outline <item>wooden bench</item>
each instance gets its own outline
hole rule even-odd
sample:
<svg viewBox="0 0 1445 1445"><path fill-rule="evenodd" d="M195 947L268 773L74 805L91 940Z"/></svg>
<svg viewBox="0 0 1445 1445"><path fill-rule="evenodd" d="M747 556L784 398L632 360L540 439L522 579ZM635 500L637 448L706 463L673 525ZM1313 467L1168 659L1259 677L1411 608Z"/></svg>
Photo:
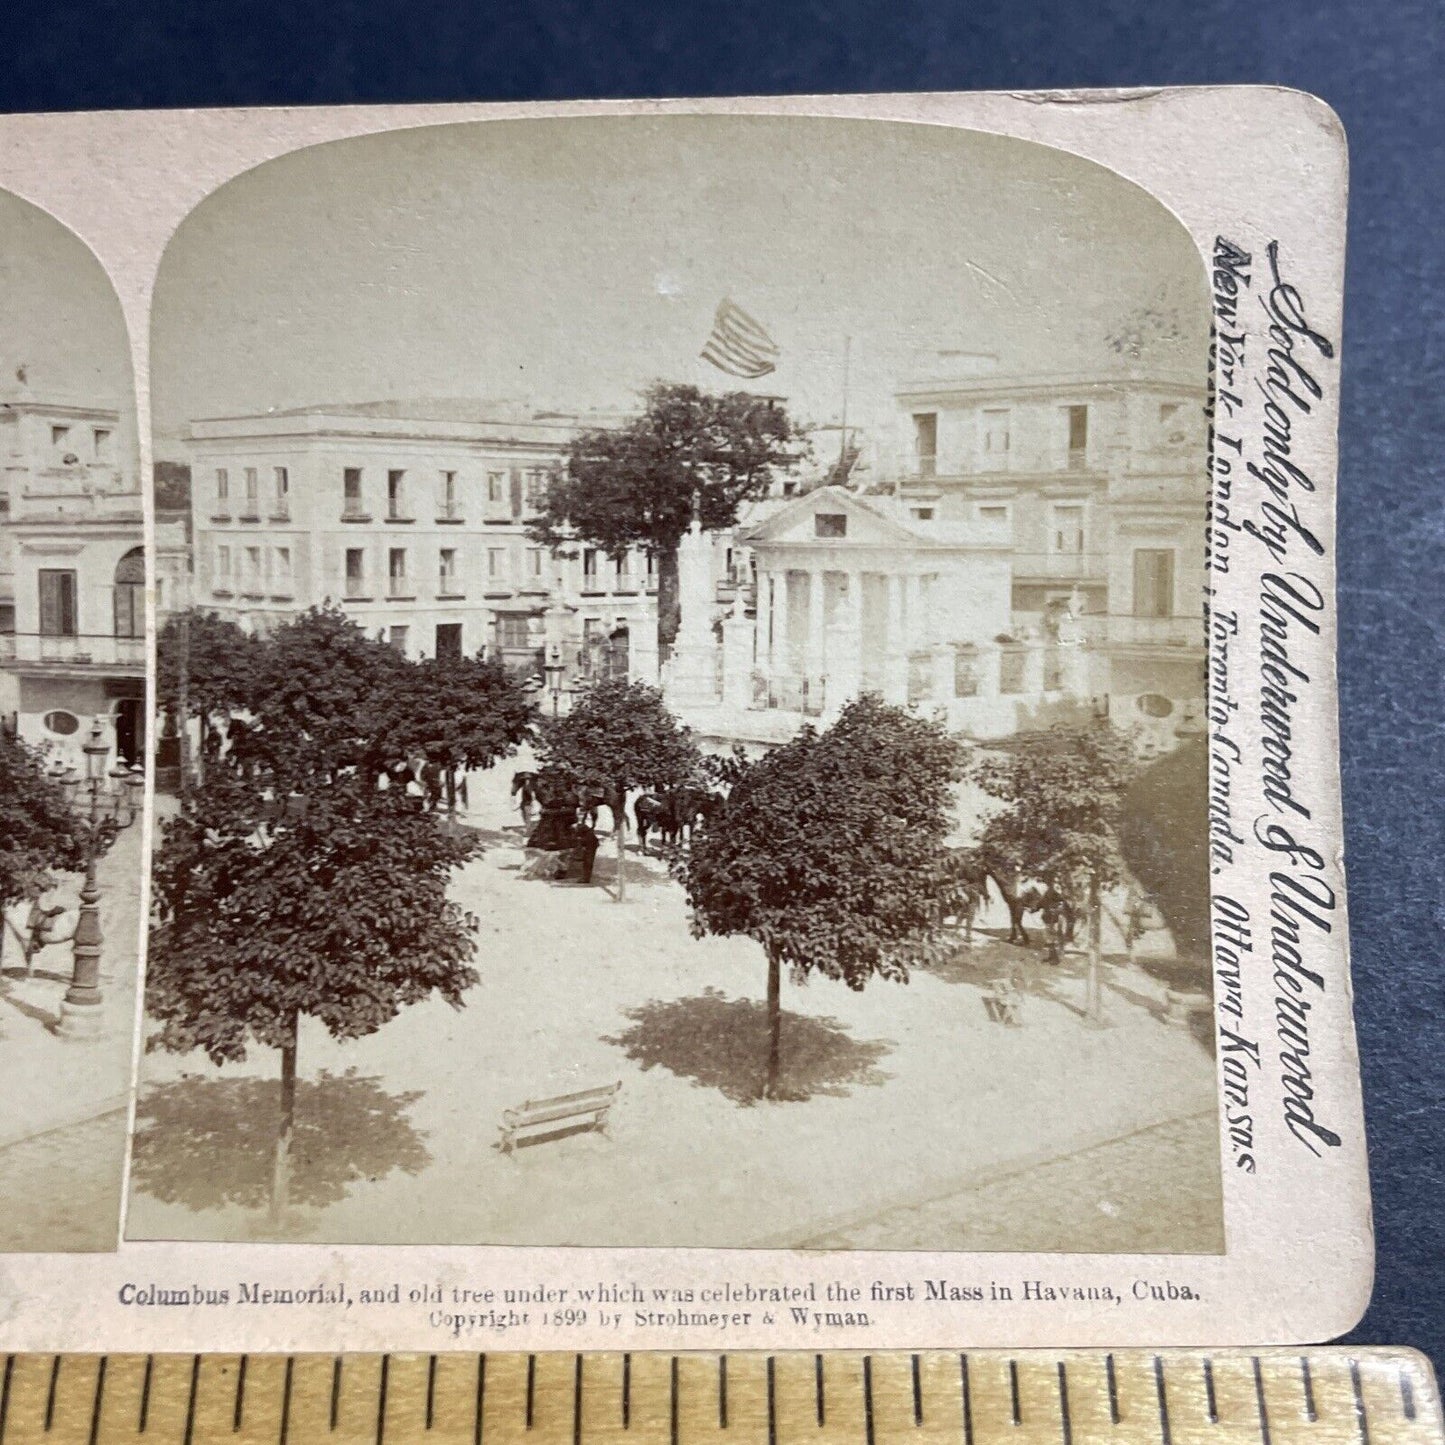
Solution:
<svg viewBox="0 0 1445 1445"><path fill-rule="evenodd" d="M527 1101L518 1107L503 1112L498 1147L504 1154L511 1155L515 1149L583 1132L606 1133L608 1115L620 1091L621 1081L610 1085L554 1097Z"/></svg>

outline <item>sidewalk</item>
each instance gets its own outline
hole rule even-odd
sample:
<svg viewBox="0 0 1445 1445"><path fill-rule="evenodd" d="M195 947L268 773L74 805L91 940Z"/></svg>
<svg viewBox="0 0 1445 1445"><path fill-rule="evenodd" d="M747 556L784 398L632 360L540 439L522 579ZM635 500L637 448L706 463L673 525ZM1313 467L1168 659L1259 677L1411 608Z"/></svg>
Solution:
<svg viewBox="0 0 1445 1445"><path fill-rule="evenodd" d="M94 1040L68 1040L54 1031L73 966L70 943L55 944L35 954L33 977L25 977L20 945L8 928L0 965L0 1233L0 1249L108 1249L114 1246L121 1198L126 1121L133 1046L139 913L140 825L125 830L98 866L102 930L103 1036ZM69 875L44 901L66 908L56 927L63 938L74 930L81 878ZM17 910L13 920L23 928L25 910Z"/></svg>

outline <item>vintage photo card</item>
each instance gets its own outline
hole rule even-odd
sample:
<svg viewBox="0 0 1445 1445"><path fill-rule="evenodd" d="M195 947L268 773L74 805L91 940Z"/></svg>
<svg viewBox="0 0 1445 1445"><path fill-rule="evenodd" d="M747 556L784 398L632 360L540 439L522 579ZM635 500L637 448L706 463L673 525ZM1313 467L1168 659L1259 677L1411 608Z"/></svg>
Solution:
<svg viewBox="0 0 1445 1445"><path fill-rule="evenodd" d="M113 1251L119 1237L137 996L145 761L147 748L145 542L129 341L118 298L101 262L75 234L42 210L0 189L0 1097L0 1155L4 1202L0 1212L0 1251Z"/></svg>
<svg viewBox="0 0 1445 1445"><path fill-rule="evenodd" d="M1304 1339L1348 1328L1369 1294L1369 1217L1348 989L1334 738L1332 532L1344 191L1344 139L1327 107L1293 92L1221 90L1094 95L889 97L124 117L122 156L173 158L167 205L133 216L118 193L95 244L149 345L136 353L149 506L154 637L146 958L123 1246L89 1286L97 1331L230 1347L619 1348ZM17 119L17 134L68 157L93 118ZM63 223L75 189L30 178ZM6 1328L49 1339L27 1307Z"/></svg>

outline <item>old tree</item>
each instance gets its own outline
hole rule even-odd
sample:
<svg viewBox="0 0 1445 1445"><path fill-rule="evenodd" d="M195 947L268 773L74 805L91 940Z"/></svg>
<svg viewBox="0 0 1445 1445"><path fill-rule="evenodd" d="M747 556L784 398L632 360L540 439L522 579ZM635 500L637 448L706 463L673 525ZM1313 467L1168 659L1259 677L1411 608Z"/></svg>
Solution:
<svg viewBox="0 0 1445 1445"><path fill-rule="evenodd" d="M710 532L734 526L742 503L765 496L778 474L795 469L807 455L807 441L779 401L742 392L712 394L690 385L657 382L644 393L644 410L622 427L585 430L570 445L563 467L551 478L538 517L528 526L533 538L553 548L577 542L615 556L637 545L654 555L658 571L658 643L661 656L671 647L680 623L677 548L691 522L696 497L702 527Z"/></svg>
<svg viewBox="0 0 1445 1445"><path fill-rule="evenodd" d="M181 1052L200 1048L216 1063L243 1060L252 1043L277 1049L281 1057L281 1086L272 1203L278 1215L286 1207L301 1019L311 1017L343 1041L373 1034L406 1006L436 994L458 1007L477 976L472 966L477 922L446 897L453 872L477 850L473 838L453 834L407 783L407 757L415 752L447 767L488 765L517 745L529 725L529 708L504 676L487 671L468 706L449 681L441 688L435 736L424 727L435 671L368 637L337 611L309 612L256 644L255 686L246 700L246 723L234 719L226 746L166 829L154 866L154 915L146 1004L160 1027L148 1046Z"/></svg>
<svg viewBox="0 0 1445 1445"><path fill-rule="evenodd" d="M679 869L692 907L694 934L748 935L762 945L768 964L769 1051L762 1096L777 1098L781 1055L781 978L785 966L800 980L814 972L861 990L872 977L906 982L910 965L930 958L938 946L941 903L951 889L947 848L953 785L961 769L958 746L942 727L867 695L847 706L835 724L820 734L809 729L742 772L726 801L709 819Z"/></svg>

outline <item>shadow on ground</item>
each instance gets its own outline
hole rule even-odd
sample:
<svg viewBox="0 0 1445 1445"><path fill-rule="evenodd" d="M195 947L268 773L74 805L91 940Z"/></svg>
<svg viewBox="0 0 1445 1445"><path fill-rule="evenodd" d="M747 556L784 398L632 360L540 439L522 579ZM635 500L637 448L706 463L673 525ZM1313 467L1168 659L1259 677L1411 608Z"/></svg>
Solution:
<svg viewBox="0 0 1445 1445"><path fill-rule="evenodd" d="M701 996L667 1001L654 1000L624 1012L632 1026L602 1041L620 1048L645 1070L658 1066L701 1087L714 1088L737 1104L750 1105L762 1098L769 1044L767 1009L763 1001L729 999L717 989L706 989ZM836 1020L783 1012L781 1026L781 1066L778 1099L801 1102L815 1095L845 1096L855 1088L882 1085L890 1076L876 1066L895 1047L891 1040L856 1040Z"/></svg>
<svg viewBox="0 0 1445 1445"><path fill-rule="evenodd" d="M134 1187L157 1201L199 1211L232 1205L262 1209L269 1204L280 1081L248 1078L212 1079L191 1075L149 1089L138 1101L131 1173ZM349 1070L337 1076L324 1071L314 1080L298 1080L290 1196L291 1205L320 1207L340 1202L354 1183L374 1182L396 1170L416 1176L431 1163L431 1156L405 1114L420 1093L387 1094L374 1079Z"/></svg>

